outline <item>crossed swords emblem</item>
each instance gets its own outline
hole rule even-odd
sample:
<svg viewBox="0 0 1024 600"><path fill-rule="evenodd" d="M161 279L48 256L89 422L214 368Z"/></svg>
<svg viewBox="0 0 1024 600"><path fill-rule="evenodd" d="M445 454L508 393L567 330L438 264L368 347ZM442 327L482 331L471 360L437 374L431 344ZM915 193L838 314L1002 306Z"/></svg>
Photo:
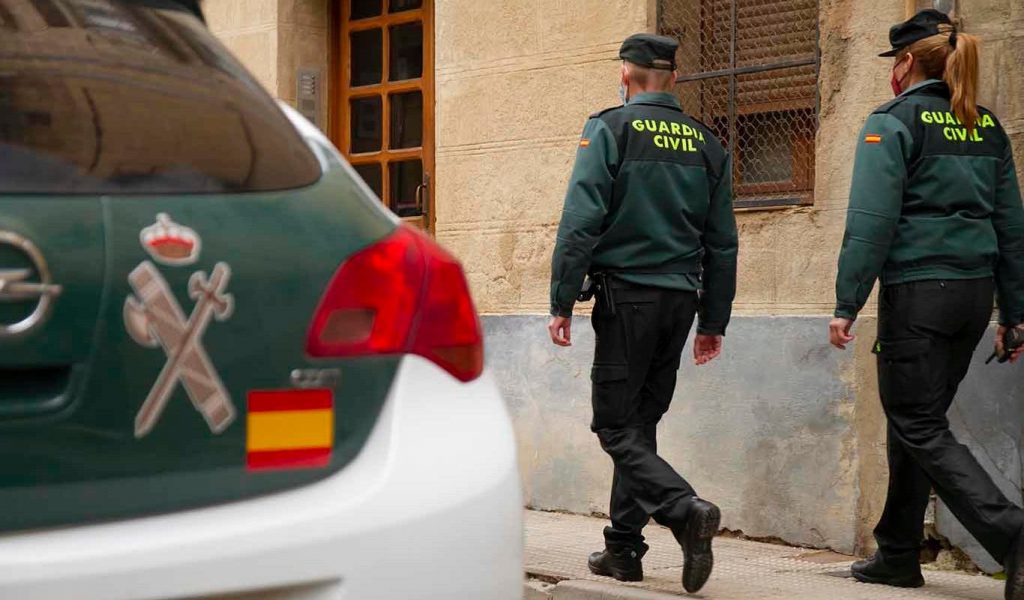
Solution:
<svg viewBox="0 0 1024 600"><path fill-rule="evenodd" d="M193 311L187 319L166 281L152 262L144 261L130 273L128 280L136 295L127 297L124 307L124 320L129 335L140 345L150 348L162 347L168 359L136 417L135 424L135 438L141 438L148 434L156 424L180 380L195 408L201 413L213 433L222 433L236 417L235 407L202 344L202 337L212 318L223 321L230 317L234 308L233 296L225 292L232 272L226 263L217 263L208 279L204 272L193 273L188 282L189 297L196 302Z"/></svg>

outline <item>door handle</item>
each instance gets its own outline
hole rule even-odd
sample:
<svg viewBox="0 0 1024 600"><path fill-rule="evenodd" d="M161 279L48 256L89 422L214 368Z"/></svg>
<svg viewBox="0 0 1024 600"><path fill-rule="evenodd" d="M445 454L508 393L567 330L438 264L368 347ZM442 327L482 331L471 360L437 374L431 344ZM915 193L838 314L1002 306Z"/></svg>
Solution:
<svg viewBox="0 0 1024 600"><path fill-rule="evenodd" d="M14 368L0 367L0 421L43 416L64 410L71 401L82 380L83 369L79 366L65 365Z"/></svg>
<svg viewBox="0 0 1024 600"><path fill-rule="evenodd" d="M421 184L416 187L415 200L417 211L423 216L428 228L429 226L429 198L430 174L424 174L424 178Z"/></svg>

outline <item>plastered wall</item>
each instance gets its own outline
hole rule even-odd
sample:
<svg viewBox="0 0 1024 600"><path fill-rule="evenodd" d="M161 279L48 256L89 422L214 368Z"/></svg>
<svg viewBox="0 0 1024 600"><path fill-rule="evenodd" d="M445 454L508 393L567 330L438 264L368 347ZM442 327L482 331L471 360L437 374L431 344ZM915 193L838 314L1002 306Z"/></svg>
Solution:
<svg viewBox="0 0 1024 600"><path fill-rule="evenodd" d="M273 93L277 91L278 77L278 65L277 61L278 37L279 0L206 0L202 6L209 28L245 65L265 88Z"/></svg>
<svg viewBox="0 0 1024 600"><path fill-rule="evenodd" d="M547 313L551 249L580 132L589 114L618 102L618 47L625 36L652 28L654 13L648 0L522 0L516 1L436 0L437 121L436 206L438 239L463 259L480 310L485 313Z"/></svg>
<svg viewBox="0 0 1024 600"><path fill-rule="evenodd" d="M437 130L438 238L464 259L480 309L487 314L545 314L548 308L550 254L580 130L589 113L617 103L618 72L617 49L623 38L638 31L654 29L655 7L648 1L567 0L559 3L438 1L437 12ZM742 247L737 313L742 315L829 314L834 300L831 283L844 222L852 154L863 118L889 95L887 61L872 58L886 43L887 29L877 25L901 19L903 6L890 0L822 1L822 124L818 148L815 203L813 207L739 214Z"/></svg>
<svg viewBox="0 0 1024 600"><path fill-rule="evenodd" d="M325 128L330 118L328 104L330 79L329 67L330 9L332 0L205 0L202 5L209 27L270 93L279 99L295 105L297 92L296 72L301 68L311 68L319 70L322 88L320 110L321 122Z"/></svg>
<svg viewBox="0 0 1024 600"><path fill-rule="evenodd" d="M497 1L435 0L437 237L464 260L480 310L488 314L545 314L548 308L550 254L580 130L589 114L618 102L618 44L629 34L654 28L656 8L654 0L503 0ZM889 61L874 56L887 45L887 24L903 18L903 4L889 0L821 0L821 120L816 153L815 203L810 207L740 213L741 248L737 315L830 314L834 299L832 285L842 232L857 134L868 112L891 97L888 82ZM297 68L320 68L323 86L329 85L329 0L206 0L204 6L210 27L274 95L295 104ZM959 10L968 31L984 38L983 101L999 114L1015 141L1018 157L1024 157L1024 77L1018 67L1024 60L1024 5L1012 0L962 0ZM339 116L329 115L324 87L323 122Z"/></svg>

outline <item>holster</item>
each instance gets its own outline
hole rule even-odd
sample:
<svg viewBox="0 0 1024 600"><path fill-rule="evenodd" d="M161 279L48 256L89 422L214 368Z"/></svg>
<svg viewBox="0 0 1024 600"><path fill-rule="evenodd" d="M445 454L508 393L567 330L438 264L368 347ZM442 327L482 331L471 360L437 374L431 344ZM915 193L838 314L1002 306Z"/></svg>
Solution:
<svg viewBox="0 0 1024 600"><path fill-rule="evenodd" d="M596 290L596 284L593 278L588 275L585 279L581 289L577 296L577 300L580 302L589 302L594 298Z"/></svg>
<svg viewBox="0 0 1024 600"><path fill-rule="evenodd" d="M586 302L596 297L598 302L602 304L608 315L614 316L616 313L613 291L610 283L611 275L604 273L593 273L588 275L577 298L579 301Z"/></svg>

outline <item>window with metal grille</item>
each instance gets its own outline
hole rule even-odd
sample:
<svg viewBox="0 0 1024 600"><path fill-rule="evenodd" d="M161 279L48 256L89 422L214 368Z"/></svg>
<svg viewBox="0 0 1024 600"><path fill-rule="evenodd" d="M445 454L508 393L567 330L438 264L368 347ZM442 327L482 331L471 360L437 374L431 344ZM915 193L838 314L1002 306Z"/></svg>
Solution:
<svg viewBox="0 0 1024 600"><path fill-rule="evenodd" d="M819 0L658 0L658 32L680 40L679 78L675 89L685 110L711 127L734 156L734 179L737 208L803 205L813 202L815 140L818 124L818 71L819 67L818 24Z"/></svg>

